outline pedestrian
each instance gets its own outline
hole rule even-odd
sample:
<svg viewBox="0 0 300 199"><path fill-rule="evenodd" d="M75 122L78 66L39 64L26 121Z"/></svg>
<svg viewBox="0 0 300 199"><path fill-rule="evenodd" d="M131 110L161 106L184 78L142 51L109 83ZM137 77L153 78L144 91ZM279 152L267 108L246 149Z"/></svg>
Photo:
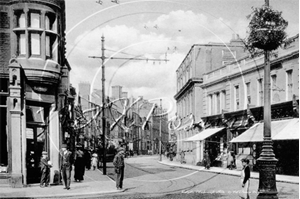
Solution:
<svg viewBox="0 0 300 199"><path fill-rule="evenodd" d="M50 179L50 169L52 166L52 165L48 157L48 153L45 151L42 152L42 157L40 163L41 170L41 174L40 187L42 188L51 186L49 185Z"/></svg>
<svg viewBox="0 0 300 199"><path fill-rule="evenodd" d="M186 163L185 158L185 151L183 150L181 150L180 155L181 159L180 160L181 164L182 164Z"/></svg>
<svg viewBox="0 0 300 199"><path fill-rule="evenodd" d="M236 159L234 151L231 151L231 152L233 159L233 168L236 169Z"/></svg>
<svg viewBox="0 0 300 199"><path fill-rule="evenodd" d="M73 164L72 156L72 152L71 152L67 149L67 145L66 144L62 144L60 153L61 157L61 173L63 181L65 187L63 188L69 190L70 188L70 184L71 182L70 177L71 179L72 162Z"/></svg>
<svg viewBox="0 0 300 199"><path fill-rule="evenodd" d="M74 165L75 167L74 172L74 176L75 182L80 182L85 179L83 178L85 170L84 153L82 149L81 145L77 145L76 148L74 159Z"/></svg>
<svg viewBox="0 0 300 199"><path fill-rule="evenodd" d="M248 159L242 159L242 162L243 168L241 172L241 181L242 189L240 195L241 198L243 199L247 199L251 198L249 196L250 178L250 174L249 161Z"/></svg>
<svg viewBox="0 0 300 199"><path fill-rule="evenodd" d="M117 175L116 182L116 186L118 190L121 190L123 187L124 171L125 165L124 161L124 157L125 153L124 152L124 148L121 147L117 149L118 153L115 156L113 160L113 164L115 168L115 171Z"/></svg>
<svg viewBox="0 0 300 199"><path fill-rule="evenodd" d="M207 150L205 150L204 155L203 162L205 169L209 169L210 167L210 158Z"/></svg>
<svg viewBox="0 0 300 199"><path fill-rule="evenodd" d="M94 171L97 167L98 169L98 155L94 150L94 153L92 155L91 162L91 166L93 169Z"/></svg>
<svg viewBox="0 0 300 199"><path fill-rule="evenodd" d="M233 157L230 150L229 152L228 150L227 162L227 166L231 171L233 167Z"/></svg>
<svg viewBox="0 0 300 199"><path fill-rule="evenodd" d="M87 170L90 170L91 166L91 153L89 149L85 149L84 158L85 166Z"/></svg>

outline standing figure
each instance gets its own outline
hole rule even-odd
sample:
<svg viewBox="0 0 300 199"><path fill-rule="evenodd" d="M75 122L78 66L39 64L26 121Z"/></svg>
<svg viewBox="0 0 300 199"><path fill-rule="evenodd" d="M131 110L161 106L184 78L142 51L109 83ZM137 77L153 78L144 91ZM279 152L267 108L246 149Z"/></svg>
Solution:
<svg viewBox="0 0 300 199"><path fill-rule="evenodd" d="M180 160L181 164L186 163L185 158L185 152L183 149L180 153L181 160L180 158Z"/></svg>
<svg viewBox="0 0 300 199"><path fill-rule="evenodd" d="M231 171L233 167L233 157L231 151L228 151L227 162L227 166Z"/></svg>
<svg viewBox="0 0 300 199"><path fill-rule="evenodd" d="M115 155L113 162L114 168L115 166L115 171L117 175L116 184L117 189L120 190L121 190L123 186L124 172L125 165L124 161L124 157L125 153L124 152L124 148L120 147L117 151L119 152Z"/></svg>
<svg viewBox="0 0 300 199"><path fill-rule="evenodd" d="M231 152L233 159L233 168L236 169L236 159L234 151L232 151L232 154Z"/></svg>
<svg viewBox="0 0 300 199"><path fill-rule="evenodd" d="M74 160L75 160L74 164L75 168L74 173L74 178L76 182L79 181L79 182L85 179L83 178L85 170L84 153L80 145L77 145L76 148Z"/></svg>
<svg viewBox="0 0 300 199"><path fill-rule="evenodd" d="M242 188L240 196L243 199L247 199L251 198L249 196L250 178L250 174L249 161L248 159L242 159L242 162L243 168L241 172L241 180Z"/></svg>
<svg viewBox="0 0 300 199"><path fill-rule="evenodd" d="M65 188L63 188L69 190L70 188L70 184L71 182L70 177L71 179L72 162L72 152L71 152L67 149L67 145L66 144L62 144L60 154L62 159L61 162L61 173L63 181Z"/></svg>
<svg viewBox="0 0 300 199"><path fill-rule="evenodd" d="M91 166L91 153L89 149L86 149L84 155L85 166L87 170L90 170Z"/></svg>
<svg viewBox="0 0 300 199"><path fill-rule="evenodd" d="M41 188L48 187L49 187L50 175L50 169L52 166L50 160L49 162L48 153L45 151L42 152L42 157L40 162L41 172L41 177L40 186Z"/></svg>
<svg viewBox="0 0 300 199"><path fill-rule="evenodd" d="M204 155L203 162L205 169L209 169L210 167L210 158L207 150L205 150Z"/></svg>
<svg viewBox="0 0 300 199"><path fill-rule="evenodd" d="M92 155L91 162L91 166L93 169L94 171L97 167L98 169L98 155L95 151Z"/></svg>

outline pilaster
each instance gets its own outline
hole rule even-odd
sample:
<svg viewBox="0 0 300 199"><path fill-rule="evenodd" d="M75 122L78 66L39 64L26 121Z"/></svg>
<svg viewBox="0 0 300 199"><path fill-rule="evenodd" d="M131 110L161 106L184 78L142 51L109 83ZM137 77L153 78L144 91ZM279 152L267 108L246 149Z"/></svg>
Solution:
<svg viewBox="0 0 300 199"><path fill-rule="evenodd" d="M8 123L9 128L8 134L9 140L8 138L9 158L9 171L11 175L9 182L12 187L23 187L22 178L22 161L19 160L22 159L22 135L23 131L22 124L22 118L23 112L22 114L23 102L22 90L21 71L21 67L18 63L16 59L11 59L9 65L9 87L8 110L8 118L9 116Z"/></svg>

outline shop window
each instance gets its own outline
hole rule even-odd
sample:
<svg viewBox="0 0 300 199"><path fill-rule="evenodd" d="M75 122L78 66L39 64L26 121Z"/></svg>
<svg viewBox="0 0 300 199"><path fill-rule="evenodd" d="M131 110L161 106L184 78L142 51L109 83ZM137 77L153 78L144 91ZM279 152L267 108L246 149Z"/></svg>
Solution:
<svg viewBox="0 0 300 199"><path fill-rule="evenodd" d="M17 54L20 55L25 55L26 53L26 41L25 32L20 32L22 33L18 33L17 38L18 47L17 48Z"/></svg>
<svg viewBox="0 0 300 199"><path fill-rule="evenodd" d="M40 14L37 12L31 12L29 15L29 27L34 28L40 28Z"/></svg>
<svg viewBox="0 0 300 199"><path fill-rule="evenodd" d="M31 33L30 36L30 54L33 55L40 55L41 53L41 37L39 33Z"/></svg>

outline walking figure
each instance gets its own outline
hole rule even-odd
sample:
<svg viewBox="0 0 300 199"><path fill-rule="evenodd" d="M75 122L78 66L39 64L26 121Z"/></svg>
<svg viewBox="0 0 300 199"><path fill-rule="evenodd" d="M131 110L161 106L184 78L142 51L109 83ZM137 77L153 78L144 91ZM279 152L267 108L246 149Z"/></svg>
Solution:
<svg viewBox="0 0 300 199"><path fill-rule="evenodd" d="M40 186L41 188L48 187L49 187L50 175L50 169L52 166L51 162L49 160L48 155L49 154L45 151L42 152L42 157L40 162L41 172L41 177Z"/></svg>
<svg viewBox="0 0 300 199"><path fill-rule="evenodd" d="M125 165L124 161L124 157L125 153L124 152L124 148L121 148L121 147L117 150L118 152L115 156L113 162L114 168L115 166L115 171L117 175L116 184L117 189L120 190L123 188L124 171Z"/></svg>
<svg viewBox="0 0 300 199"><path fill-rule="evenodd" d="M72 152L71 152L67 149L67 145L66 144L62 144L60 154L62 159L61 164L61 173L65 188L63 188L69 190L70 188L70 184L71 182L70 177L71 179L72 162Z"/></svg>
<svg viewBox="0 0 300 199"><path fill-rule="evenodd" d="M210 167L210 160L209 155L207 150L205 150L203 161L203 162L205 169L209 169Z"/></svg>
<svg viewBox="0 0 300 199"><path fill-rule="evenodd" d="M241 172L241 180L242 188L240 196L243 199L247 199L251 198L249 196L250 178L250 174L249 161L248 159L242 159L243 168Z"/></svg>

